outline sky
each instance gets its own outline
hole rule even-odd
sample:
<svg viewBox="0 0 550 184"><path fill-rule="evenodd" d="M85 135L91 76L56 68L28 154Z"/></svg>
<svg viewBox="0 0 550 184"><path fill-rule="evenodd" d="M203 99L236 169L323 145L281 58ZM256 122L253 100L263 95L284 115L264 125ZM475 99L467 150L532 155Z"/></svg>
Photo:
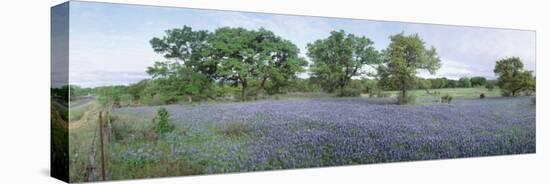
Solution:
<svg viewBox="0 0 550 184"><path fill-rule="evenodd" d="M535 71L535 31L486 28L379 21L301 16L210 10L113 4L71 1L70 8L69 76L71 84L87 87L110 85L126 85L150 77L145 72L147 67L158 61L166 60L159 54L153 52L149 42L153 37L163 37L165 30L189 26L196 30L214 30L221 27L243 27L249 29L265 28L286 39L291 41L300 48L300 55L306 58L306 45L316 40L328 37L331 31L340 30L371 39L378 50L384 50L389 45L389 36L403 32L407 34L418 33L428 46L435 46L441 59L442 66L434 76L424 71L419 72L420 76L429 78L442 77L457 79L463 76L483 76L491 79L495 78L493 71L495 60L518 55L523 61L526 69ZM308 78L308 73L301 73L299 77Z"/></svg>

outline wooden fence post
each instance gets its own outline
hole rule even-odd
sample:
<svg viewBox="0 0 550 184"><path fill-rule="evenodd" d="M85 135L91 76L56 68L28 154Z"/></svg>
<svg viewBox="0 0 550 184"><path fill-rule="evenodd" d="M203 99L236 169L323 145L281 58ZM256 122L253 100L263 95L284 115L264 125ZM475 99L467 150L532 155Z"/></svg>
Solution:
<svg viewBox="0 0 550 184"><path fill-rule="evenodd" d="M86 168L86 173L85 178L86 178L88 182L93 181L95 181L96 175L95 168L96 170L95 161L95 149L92 148L92 152L89 156L89 163L87 167Z"/></svg>
<svg viewBox="0 0 550 184"><path fill-rule="evenodd" d="M104 111L100 111L99 114L99 122L100 144L100 148L101 164L102 180L105 181L106 181L105 174L106 176L105 169L105 163L104 152L103 135L103 125L102 112Z"/></svg>

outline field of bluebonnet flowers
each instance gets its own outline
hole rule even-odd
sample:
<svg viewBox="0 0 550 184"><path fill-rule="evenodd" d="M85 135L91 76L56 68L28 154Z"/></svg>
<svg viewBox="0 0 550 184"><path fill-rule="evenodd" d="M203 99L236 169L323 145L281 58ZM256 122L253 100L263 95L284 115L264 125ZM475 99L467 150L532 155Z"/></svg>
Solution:
<svg viewBox="0 0 550 184"><path fill-rule="evenodd" d="M494 97L483 99L459 99L450 104L396 105L388 100L373 98L336 98L266 101L259 101L243 103L218 103L194 105L175 105L165 106L178 130L154 141L148 141L135 133L133 140L127 140L110 153L110 159L115 160L113 167L127 167L120 172L128 173L152 165L170 162L184 161L185 168L170 175L235 172L373 163L486 156L509 154L534 153L536 149L535 142L535 107L530 97L506 98ZM145 123L153 117L159 107L128 107L115 110L119 122L132 121L123 117L141 118ZM146 176L123 176L122 178L138 178ZM174 167L169 164L160 167Z"/></svg>

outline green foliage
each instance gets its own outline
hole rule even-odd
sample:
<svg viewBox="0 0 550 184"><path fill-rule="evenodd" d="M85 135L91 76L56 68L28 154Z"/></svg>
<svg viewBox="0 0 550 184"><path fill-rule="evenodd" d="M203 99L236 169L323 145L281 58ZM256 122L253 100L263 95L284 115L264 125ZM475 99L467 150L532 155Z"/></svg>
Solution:
<svg viewBox="0 0 550 184"><path fill-rule="evenodd" d="M156 93L152 98L149 104L147 105L154 105L152 106L167 104L172 103L177 100L172 96L168 96L161 93Z"/></svg>
<svg viewBox="0 0 550 184"><path fill-rule="evenodd" d="M311 74L311 78L323 88L326 92L334 92L338 87L340 90L340 97L344 93L345 87L351 82L351 77L359 75L364 65L371 65L379 63L379 53L374 47L372 41L364 36L360 37L346 33L342 30L338 31L332 31L329 37L324 39L321 39L307 45L307 54L314 63L310 66Z"/></svg>
<svg viewBox="0 0 550 184"><path fill-rule="evenodd" d="M487 83L487 79L485 77L481 77L479 76L477 77L473 77L470 79L471 85L472 87L476 87L485 86Z"/></svg>
<svg viewBox="0 0 550 184"><path fill-rule="evenodd" d="M431 88L434 89L439 89L447 87L448 83L448 80L445 78L436 78L434 79L429 79L429 80L431 84Z"/></svg>
<svg viewBox="0 0 550 184"><path fill-rule="evenodd" d="M170 72L176 71L174 70L183 66L187 68L191 68L195 71L203 75L212 80L217 79L218 78L217 69L217 63L208 57L211 53L211 46L208 41L212 38L212 33L205 30L200 30L196 31L186 25L181 28L177 28L165 31L165 36L160 38L156 37L150 40L150 43L153 49L156 53L163 54L164 58L171 60L175 60L178 66L171 67L169 66L163 66L155 68L151 68L148 73L150 73L154 79L158 75L168 76Z"/></svg>
<svg viewBox="0 0 550 184"><path fill-rule="evenodd" d="M522 60L518 57L511 57L503 59L497 61L495 67L494 72L498 77L496 85L502 90L503 96L516 96L520 95L520 92L524 92L535 91L535 85L536 81L532 74L532 71L528 71L524 70Z"/></svg>
<svg viewBox="0 0 550 184"><path fill-rule="evenodd" d="M441 97L441 101L442 103L446 103L450 104L453 99L453 96L449 94L447 94Z"/></svg>
<svg viewBox="0 0 550 184"><path fill-rule="evenodd" d="M356 97L361 95L361 90L356 88L345 88L342 92L338 94L341 97Z"/></svg>
<svg viewBox="0 0 550 184"><path fill-rule="evenodd" d="M156 115L155 120L154 131L158 134L163 134L171 132L175 129L175 126L171 123L170 118L169 112L164 108L159 108Z"/></svg>
<svg viewBox="0 0 550 184"><path fill-rule="evenodd" d="M152 103L152 96L147 94L148 95L144 95L140 96L139 100L139 104L142 105L151 105Z"/></svg>
<svg viewBox="0 0 550 184"><path fill-rule="evenodd" d="M56 88L52 88L50 89L51 95L53 99L59 101L59 102L68 103L69 99L69 86L67 85L64 86Z"/></svg>
<svg viewBox="0 0 550 184"><path fill-rule="evenodd" d="M272 80L271 91L277 91L282 87L288 85L289 81L295 78L297 73L304 71L303 68L307 63L303 58L298 57L299 49L292 43L277 36L272 32L261 28L258 30L249 30L242 28L234 28L224 27L216 30L213 36L209 41L213 49L213 58L220 63L217 73L224 81L228 81L232 83L241 85L241 100L246 101L248 96L250 83L254 80L260 80L261 82L258 88L265 89L265 84L267 80Z"/></svg>
<svg viewBox="0 0 550 184"><path fill-rule="evenodd" d="M120 102L121 98L122 95L127 94L127 86L118 85L116 86L111 86L99 87L95 88L95 94L98 98L98 100L102 106L120 106Z"/></svg>
<svg viewBox="0 0 550 184"><path fill-rule="evenodd" d="M423 89L427 90L432 88L432 84L431 84L430 80L421 78L420 77L416 79L416 87L414 88L419 89Z"/></svg>
<svg viewBox="0 0 550 184"><path fill-rule="evenodd" d="M457 87L465 88L469 88L473 86L472 85L469 78L467 77L461 77L458 82L458 86Z"/></svg>
<svg viewBox="0 0 550 184"><path fill-rule="evenodd" d="M120 106L130 106L134 104L134 99L132 95L128 94L124 94L120 96Z"/></svg>
<svg viewBox="0 0 550 184"><path fill-rule="evenodd" d="M286 92L320 92L322 91L321 87L317 84L311 81L311 79L302 79L298 78L294 80L286 87Z"/></svg>
<svg viewBox="0 0 550 184"><path fill-rule="evenodd" d="M51 109L52 113L50 118L50 122L51 132L50 131L51 139L50 155L52 167L51 174L55 176L65 178L69 178L69 160L70 162L69 153L69 130L66 126L66 119L61 119L61 117L54 115L57 114L61 115L63 114L67 114L59 111L66 111L68 110L59 108L65 108L57 105L52 105Z"/></svg>
<svg viewBox="0 0 550 184"><path fill-rule="evenodd" d="M491 81L488 81L485 86L485 88L489 90L490 91L492 91L495 87L495 83Z"/></svg>
<svg viewBox="0 0 550 184"><path fill-rule="evenodd" d="M372 80L364 78L365 79L361 79L362 89L363 89L362 92L365 93L373 93L377 91L379 91L378 86L378 81L376 80Z"/></svg>
<svg viewBox="0 0 550 184"><path fill-rule="evenodd" d="M142 80L137 83L132 84L128 86L128 95L129 93L132 97L133 102L134 101L138 101L139 100L141 96L144 92L147 87L150 80L146 79L147 80Z"/></svg>
<svg viewBox="0 0 550 184"><path fill-rule="evenodd" d="M415 82L417 70L422 69L427 70L430 74L434 74L441 66L440 60L434 47L428 48L430 49L425 48L425 44L417 34L406 36L402 33L390 37L391 41L389 46L384 52L384 56L383 63L378 68L378 75L384 84L390 84L397 87L401 91L400 104L404 104L407 103L409 98L406 92L415 86Z"/></svg>
<svg viewBox="0 0 550 184"><path fill-rule="evenodd" d="M447 80L447 85L444 87L449 88L457 88L459 85L457 80Z"/></svg>
<svg viewBox="0 0 550 184"><path fill-rule="evenodd" d="M168 102L176 102L179 97L190 96L201 97L206 98L206 96L200 96L208 94L211 86L207 76L200 73L196 72L191 68L186 67L178 62L166 61L164 62L156 62L154 66L148 68L147 73L153 76L153 80L146 90L151 94L161 94L170 98L165 101Z"/></svg>
<svg viewBox="0 0 550 184"><path fill-rule="evenodd" d="M68 86L69 92L69 93L71 100L77 99L80 97L89 95L93 93L93 89L89 88L83 88L77 85L69 85L64 87L67 88Z"/></svg>

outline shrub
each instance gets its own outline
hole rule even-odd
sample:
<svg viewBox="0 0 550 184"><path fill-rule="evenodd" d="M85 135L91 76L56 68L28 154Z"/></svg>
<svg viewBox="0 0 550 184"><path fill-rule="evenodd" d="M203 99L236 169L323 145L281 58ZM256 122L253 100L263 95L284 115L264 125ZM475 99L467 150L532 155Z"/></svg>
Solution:
<svg viewBox="0 0 550 184"><path fill-rule="evenodd" d="M129 135L134 132L133 126L132 128L129 123L125 121L112 121L113 136L114 136L113 138L118 141L121 141L128 138L133 138Z"/></svg>
<svg viewBox="0 0 550 184"><path fill-rule="evenodd" d="M412 95L409 95L405 96L399 95L397 99L399 104L414 104L416 99L416 97Z"/></svg>
<svg viewBox="0 0 550 184"><path fill-rule="evenodd" d="M144 105L150 105L152 100L152 97L149 95L142 95L139 99L139 104Z"/></svg>
<svg viewBox="0 0 550 184"><path fill-rule="evenodd" d="M155 118L155 120L154 131L158 134L162 134L172 132L175 128L175 127L170 121L170 116L168 111L164 108L159 108L159 109Z"/></svg>
<svg viewBox="0 0 550 184"><path fill-rule="evenodd" d="M484 99L485 98L485 94L483 93L480 94L480 99Z"/></svg>
<svg viewBox="0 0 550 184"><path fill-rule="evenodd" d="M487 90L488 89L490 91L492 91L494 88L494 83L492 82L487 82L485 86Z"/></svg>
<svg viewBox="0 0 550 184"><path fill-rule="evenodd" d="M120 105L123 106L129 106L133 104L133 96L129 94L123 94L125 95L121 95L120 100Z"/></svg>
<svg viewBox="0 0 550 184"><path fill-rule="evenodd" d="M361 89L357 89L353 88L354 89L347 88L343 90L342 93L339 94L340 97L356 97L361 95Z"/></svg>
<svg viewBox="0 0 550 184"><path fill-rule="evenodd" d="M441 97L441 101L442 103L446 103L450 104L453 99L453 96L448 94L445 95Z"/></svg>
<svg viewBox="0 0 550 184"><path fill-rule="evenodd" d="M227 136L234 137L235 137L247 134L250 130L248 126L243 122L229 122L231 123L224 124L220 127L219 132Z"/></svg>
<svg viewBox="0 0 550 184"><path fill-rule="evenodd" d="M157 94L153 96L149 104L150 105L161 105L166 104L167 100L167 97L165 95L159 94Z"/></svg>
<svg viewBox="0 0 550 184"><path fill-rule="evenodd" d="M98 96L97 98L97 102L98 101L100 105L104 107L108 105L109 102L107 97L105 96Z"/></svg>

